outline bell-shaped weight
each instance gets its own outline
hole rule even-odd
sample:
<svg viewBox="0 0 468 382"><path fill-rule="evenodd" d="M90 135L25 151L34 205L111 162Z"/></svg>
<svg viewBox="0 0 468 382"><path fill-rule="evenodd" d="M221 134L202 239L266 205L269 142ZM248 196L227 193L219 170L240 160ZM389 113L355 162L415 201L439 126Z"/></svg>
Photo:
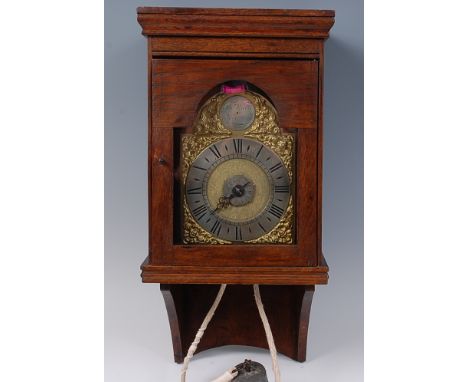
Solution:
<svg viewBox="0 0 468 382"><path fill-rule="evenodd" d="M244 362L236 366L237 372L238 370L238 374L233 380L233 382L268 382L266 371L263 365L257 362L249 360L245 360Z"/></svg>

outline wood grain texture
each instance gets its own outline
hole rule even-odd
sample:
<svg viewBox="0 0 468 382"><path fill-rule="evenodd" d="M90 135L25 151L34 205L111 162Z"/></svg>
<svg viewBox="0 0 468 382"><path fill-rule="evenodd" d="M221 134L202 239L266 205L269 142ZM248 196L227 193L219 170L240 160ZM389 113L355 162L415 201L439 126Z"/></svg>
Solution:
<svg viewBox="0 0 468 382"><path fill-rule="evenodd" d="M317 226L316 228L317 232L316 249L318 254L322 254L322 214L323 172L323 137L324 133L323 120L323 98L324 76L324 48L322 44L320 48L321 59L319 63L319 71L318 75L319 79L318 88L318 107L319 113L317 113L317 144L318 148L317 153L317 180L316 187L317 211L316 216Z"/></svg>
<svg viewBox="0 0 468 382"><path fill-rule="evenodd" d="M315 290L315 286L304 286L304 293L302 299L300 313L298 321L298 333L297 337L298 341L297 346L297 357L296 359L300 362L305 362L307 354L307 344L310 314L313 297Z"/></svg>
<svg viewBox="0 0 468 382"><path fill-rule="evenodd" d="M172 250L173 224L173 184L174 180L172 168L173 168L173 137L172 130L166 129L154 129L151 134L152 142L150 154L151 172L151 187L150 204L149 208L151 217L151 223L149 235L150 239L150 254L151 260L155 263L167 263Z"/></svg>
<svg viewBox="0 0 468 382"><path fill-rule="evenodd" d="M300 9L265 9L243 8L195 8L173 7L137 7L137 14L148 14L191 15L231 16L281 16L304 17L335 17L335 10L322 10Z"/></svg>
<svg viewBox="0 0 468 382"><path fill-rule="evenodd" d="M154 59L152 68L153 76L152 100L153 128L190 128L195 120L200 101L210 89L230 80L241 80L250 82L266 93L271 99L279 114L280 125L284 128L316 128L317 116L317 111L318 62L310 60L275 60L205 59Z"/></svg>
<svg viewBox="0 0 468 382"><path fill-rule="evenodd" d="M314 286L260 286L262 300L275 340L275 344L278 351L293 359L302 362L306 360L307 335L310 307L314 290ZM268 349L265 333L254 300L252 286L242 286L236 285L227 287L223 298L198 347L197 352L225 345L243 345L259 347ZM198 330L218 291L219 286L211 285L172 285L162 284L161 287L171 322L171 330L173 342L174 358L178 363L182 363L185 355ZM179 313L183 311L183 320L179 319Z"/></svg>
<svg viewBox="0 0 468 382"><path fill-rule="evenodd" d="M151 236L151 230L154 225L152 216L153 214L151 209L153 194L152 186L153 180L152 176L153 170L153 164L152 129L152 71L151 58L152 54L151 49L151 44L149 40L147 42L147 76L148 108L148 114L147 157L148 190L148 245L150 257L152 252L152 245L153 239Z"/></svg>
<svg viewBox="0 0 468 382"><path fill-rule="evenodd" d="M329 31L334 23L334 11L283 10L222 9L170 8L144 7L138 9L138 21L142 28L142 33L147 36L236 36L241 37L250 36L273 37L320 38L324 39L328 37Z"/></svg>
<svg viewBox="0 0 468 382"><path fill-rule="evenodd" d="M242 266L246 267L259 266L283 266L287 267L300 266L308 266L308 260L298 245L284 245L250 244L212 245L179 245L175 244L172 249L171 265L188 265L205 266L208 264L214 266L234 266L238 267Z"/></svg>
<svg viewBox="0 0 468 382"><path fill-rule="evenodd" d="M248 285L252 284L275 285L305 285L328 284L328 266L322 255L321 262L318 266L312 267L265 267L259 266L253 267L237 266L193 266L155 265L147 258L141 266L142 274L142 281L150 283L155 282L179 284L219 284L223 283Z"/></svg>
<svg viewBox="0 0 468 382"><path fill-rule="evenodd" d="M317 235L317 225L321 224L316 220L317 214L317 196L316 192L317 186L317 140L317 129L304 129L299 131L297 141L297 154L296 165L297 169L296 178L297 196L296 200L297 216L297 241L299 248L299 252L308 260L306 265L315 266L318 264L318 252L316 247Z"/></svg>
<svg viewBox="0 0 468 382"><path fill-rule="evenodd" d="M183 292L183 288L179 286L173 285L161 284L160 288L165 304L171 332L174 356L175 362L180 363L184 360L184 349L182 345L181 334L181 324L184 320L183 309L180 303L182 301L181 295Z"/></svg>
<svg viewBox="0 0 468 382"><path fill-rule="evenodd" d="M230 37L182 37L172 36L170 37L155 37L149 38L153 57L173 55L172 56L188 55L212 57L224 57L228 56L237 57L258 57L281 58L319 58L321 43L319 40L308 39L280 38L252 38L246 37L241 39Z"/></svg>

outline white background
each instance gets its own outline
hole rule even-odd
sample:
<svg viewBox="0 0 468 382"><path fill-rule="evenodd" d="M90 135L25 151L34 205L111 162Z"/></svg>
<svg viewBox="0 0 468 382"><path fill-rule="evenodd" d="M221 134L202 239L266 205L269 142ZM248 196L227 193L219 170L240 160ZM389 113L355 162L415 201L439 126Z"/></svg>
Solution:
<svg viewBox="0 0 468 382"><path fill-rule="evenodd" d="M0 168L2 177L0 205L0 288L2 307L0 334L1 364L0 379L6 381L99 381L103 379L103 8L94 1L66 4L62 2L24 2L2 7L0 29L3 57L1 61ZM466 101L467 73L465 12L462 1L424 2L394 1L390 3L367 2L365 18L365 331L366 380L371 381L466 381L467 305L465 276L467 248L467 133Z"/></svg>

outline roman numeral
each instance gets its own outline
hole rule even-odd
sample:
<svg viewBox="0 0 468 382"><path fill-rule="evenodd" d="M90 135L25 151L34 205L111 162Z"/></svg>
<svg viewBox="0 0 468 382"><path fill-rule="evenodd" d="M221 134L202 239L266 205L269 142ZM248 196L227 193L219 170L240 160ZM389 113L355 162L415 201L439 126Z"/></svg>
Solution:
<svg viewBox="0 0 468 382"><path fill-rule="evenodd" d="M242 153L243 149L243 140L241 139L235 139L233 140L234 148L235 152L238 153Z"/></svg>
<svg viewBox="0 0 468 382"><path fill-rule="evenodd" d="M236 227L236 240L243 240L242 235L242 228L237 226Z"/></svg>
<svg viewBox="0 0 468 382"><path fill-rule="evenodd" d="M280 162L276 164L269 169L271 171L269 172L274 172L278 170L282 167L282 163Z"/></svg>
<svg viewBox="0 0 468 382"><path fill-rule="evenodd" d="M260 222L258 222L259 227L266 233L267 232L263 226L262 226Z"/></svg>
<svg viewBox="0 0 468 382"><path fill-rule="evenodd" d="M196 187L194 188L188 189L187 192L188 195L201 195L202 193L202 187Z"/></svg>
<svg viewBox="0 0 468 382"><path fill-rule="evenodd" d="M218 160L221 156L221 152L220 154L219 150L216 145L214 145L209 147L210 150L216 157Z"/></svg>
<svg viewBox="0 0 468 382"><path fill-rule="evenodd" d="M200 220L206 214L207 210L207 209L206 205L201 205L193 210L192 212L194 216L197 220Z"/></svg>
<svg viewBox="0 0 468 382"><path fill-rule="evenodd" d="M264 146L261 146L256 155L256 159L257 159L261 152Z"/></svg>
<svg viewBox="0 0 468 382"><path fill-rule="evenodd" d="M272 204L270 208L269 213L278 218L278 219L281 218L282 215L284 211L282 208L274 204Z"/></svg>
<svg viewBox="0 0 468 382"><path fill-rule="evenodd" d="M194 168L204 171L207 171L207 169L196 165L193 165Z"/></svg>
<svg viewBox="0 0 468 382"><path fill-rule="evenodd" d="M289 193L289 185L275 185L274 189L275 193Z"/></svg>
<svg viewBox="0 0 468 382"><path fill-rule="evenodd" d="M217 236L219 236L220 231L222 227L220 221L216 220L212 227L211 226L210 232Z"/></svg>

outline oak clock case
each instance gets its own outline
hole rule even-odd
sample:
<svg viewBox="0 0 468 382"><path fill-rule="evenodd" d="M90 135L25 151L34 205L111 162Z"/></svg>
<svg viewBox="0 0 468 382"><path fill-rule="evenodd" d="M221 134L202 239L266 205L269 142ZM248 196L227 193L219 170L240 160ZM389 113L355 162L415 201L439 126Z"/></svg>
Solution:
<svg viewBox="0 0 468 382"><path fill-rule="evenodd" d="M324 43L334 23L334 11L314 10L222 9L138 7L138 21L147 40L148 86L148 158L149 254L141 266L142 281L146 283L159 283L168 315L175 362L182 362L193 339L216 295L220 284L228 284L224 297L196 352L225 345L244 345L268 348L262 322L257 312L251 285L259 283L263 301L278 351L298 361L305 361L310 311L315 286L328 283L328 266L322 252L322 184Z"/></svg>
<svg viewBox="0 0 468 382"><path fill-rule="evenodd" d="M247 91L240 94L230 95L219 93L203 105L196 121L193 134L182 136L182 170L184 214L183 219L183 242L193 244L274 243L293 244L294 208L293 192L294 188L294 134L283 133L279 128L277 114L273 106L264 96Z"/></svg>

